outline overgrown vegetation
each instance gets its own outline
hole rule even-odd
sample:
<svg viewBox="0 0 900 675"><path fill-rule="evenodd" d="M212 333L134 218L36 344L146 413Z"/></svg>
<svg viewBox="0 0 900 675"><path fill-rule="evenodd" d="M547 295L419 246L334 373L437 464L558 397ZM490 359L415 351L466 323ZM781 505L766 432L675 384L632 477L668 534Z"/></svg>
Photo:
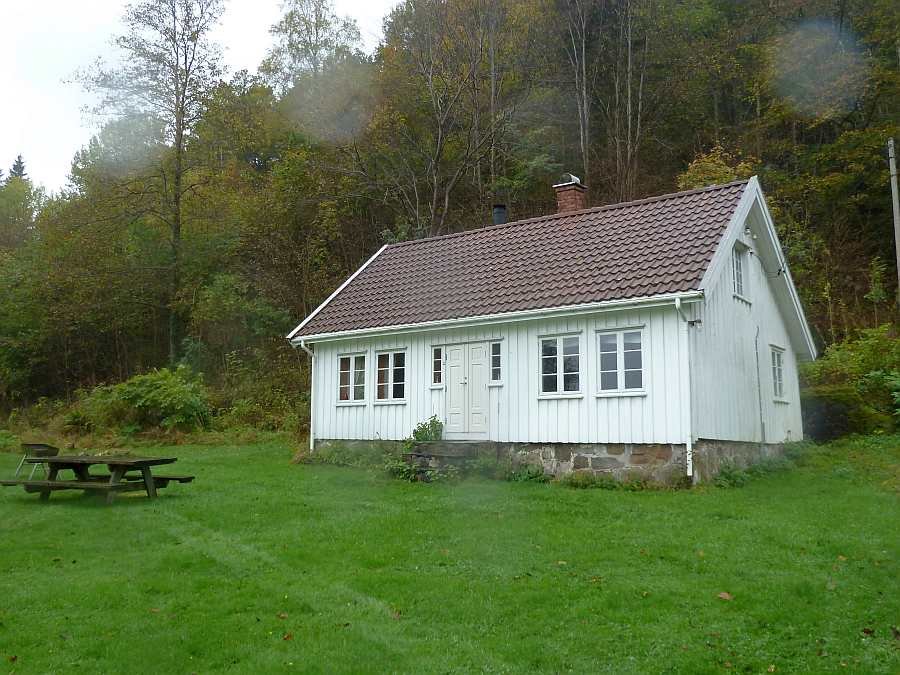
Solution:
<svg viewBox="0 0 900 675"><path fill-rule="evenodd" d="M829 439L848 434L890 433L900 421L900 339L895 325L884 325L878 328L862 330L858 336L829 346L823 355L815 362L805 365L802 371L806 386L803 393L804 431L808 436L818 439Z"/></svg>

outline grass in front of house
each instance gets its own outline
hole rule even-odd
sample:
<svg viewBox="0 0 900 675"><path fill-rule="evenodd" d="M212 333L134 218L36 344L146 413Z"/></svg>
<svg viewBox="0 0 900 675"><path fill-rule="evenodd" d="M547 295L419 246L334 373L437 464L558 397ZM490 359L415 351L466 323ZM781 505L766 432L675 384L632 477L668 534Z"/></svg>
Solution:
<svg viewBox="0 0 900 675"><path fill-rule="evenodd" d="M56 493L48 504L11 487L0 493L0 663L15 672L385 671L762 672L835 671L898 672L900 655L891 627L900 625L898 498L888 479L900 461L899 438L861 439L811 453L802 467L756 479L743 488L660 492L575 490L556 485L468 480L451 484L406 484L361 469L288 464L292 449L279 443L240 447L140 449L142 454L177 454L177 473L197 474L194 485L170 487L153 503L138 495L119 498L113 506L73 493ZM0 476L12 473L18 457L0 454Z"/></svg>

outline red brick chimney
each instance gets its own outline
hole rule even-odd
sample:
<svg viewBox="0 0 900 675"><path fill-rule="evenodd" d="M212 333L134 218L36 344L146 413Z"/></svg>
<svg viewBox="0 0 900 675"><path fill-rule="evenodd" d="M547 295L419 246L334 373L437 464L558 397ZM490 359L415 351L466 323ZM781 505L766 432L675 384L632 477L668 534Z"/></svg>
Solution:
<svg viewBox="0 0 900 675"><path fill-rule="evenodd" d="M561 213L580 210L586 208L585 199L586 187L583 185L578 177L571 174L565 174L563 178L563 182L553 186L556 192L558 207L558 213Z"/></svg>

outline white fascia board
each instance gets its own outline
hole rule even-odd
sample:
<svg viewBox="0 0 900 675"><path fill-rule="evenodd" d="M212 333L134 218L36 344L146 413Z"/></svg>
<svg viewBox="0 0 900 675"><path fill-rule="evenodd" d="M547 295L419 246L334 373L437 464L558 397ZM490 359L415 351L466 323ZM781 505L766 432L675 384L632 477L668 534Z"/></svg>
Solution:
<svg viewBox="0 0 900 675"><path fill-rule="evenodd" d="M780 268L785 279L785 284L794 309L797 315L811 359L815 360L818 355L813 336L804 312L800 298L791 274L776 230L763 193L757 182L756 188L763 218L769 235L773 243Z"/></svg>
<svg viewBox="0 0 900 675"><path fill-rule="evenodd" d="M774 248L778 263L783 272L790 301L800 324L806 346L811 358L816 359L817 350L796 289L793 281L763 193L757 176L753 176L749 181L706 271L700 283L700 289L707 289L721 272L722 267L730 264L732 243L744 228L752 208L758 201L768 235Z"/></svg>
<svg viewBox="0 0 900 675"><path fill-rule="evenodd" d="M524 320L531 320L578 314L619 310L635 307L646 308L660 306L671 306L675 299L688 303L702 300L704 292L697 290L624 299L545 308L440 320L409 324L402 324L303 336L302 340L307 343L320 342L366 336L374 336L402 332L419 332L461 327L470 327ZM292 342L297 345L300 338L296 338Z"/></svg>
<svg viewBox="0 0 900 675"><path fill-rule="evenodd" d="M293 330L285 337L293 342L294 336L323 309L360 274L388 247L384 245L372 256L342 284L322 303Z"/></svg>

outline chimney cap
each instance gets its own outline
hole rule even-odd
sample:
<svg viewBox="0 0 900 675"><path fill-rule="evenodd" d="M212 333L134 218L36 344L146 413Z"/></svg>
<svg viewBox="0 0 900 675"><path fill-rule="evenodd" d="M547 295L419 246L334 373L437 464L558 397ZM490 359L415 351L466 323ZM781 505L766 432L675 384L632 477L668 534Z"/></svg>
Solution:
<svg viewBox="0 0 900 675"><path fill-rule="evenodd" d="M579 177L573 174L569 173L564 173L561 177L562 182L553 185L553 188L557 188L572 185L584 186Z"/></svg>

